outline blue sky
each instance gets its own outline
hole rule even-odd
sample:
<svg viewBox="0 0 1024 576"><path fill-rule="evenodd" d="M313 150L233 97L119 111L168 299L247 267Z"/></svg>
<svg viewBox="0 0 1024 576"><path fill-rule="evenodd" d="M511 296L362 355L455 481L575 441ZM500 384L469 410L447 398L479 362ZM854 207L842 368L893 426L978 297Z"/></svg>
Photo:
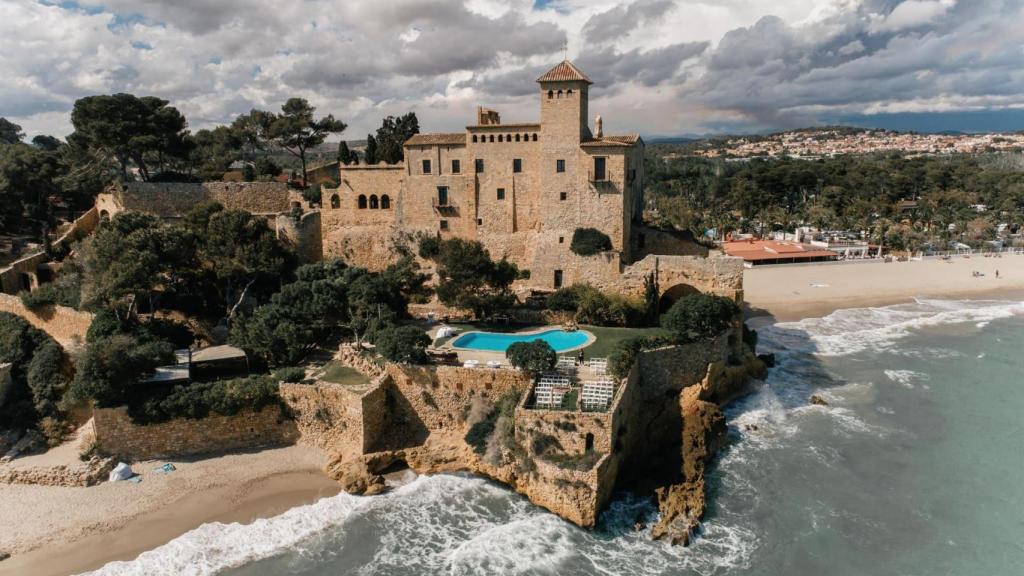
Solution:
<svg viewBox="0 0 1024 576"><path fill-rule="evenodd" d="M591 93L591 114L602 114L608 132L639 132L647 136L762 131L840 122L859 125L922 131L1024 130L1024 18L1021 0L635 0L381 0L371 3L328 0L283 3L278 0L80 0L73 2L6 0L0 3L0 66L6 81L0 88L0 114L22 125L30 135L70 133L69 111L76 99L90 94L124 92L165 97L185 113L194 129L225 123L253 108L276 109L290 96L301 96L351 125L345 136L356 140L375 128L383 116L415 110L425 130L456 131L472 121L477 104L498 109L506 121L532 121L539 115L534 78L562 58L563 50L596 81Z"/></svg>

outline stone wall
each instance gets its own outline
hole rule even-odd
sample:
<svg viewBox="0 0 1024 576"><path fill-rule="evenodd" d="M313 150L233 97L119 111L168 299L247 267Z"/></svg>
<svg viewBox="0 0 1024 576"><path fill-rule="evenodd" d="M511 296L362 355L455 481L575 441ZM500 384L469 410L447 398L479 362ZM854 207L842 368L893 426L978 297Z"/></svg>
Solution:
<svg viewBox="0 0 1024 576"><path fill-rule="evenodd" d="M239 449L293 442L298 438L298 431L294 422L286 417L277 406L269 406L258 412L244 410L233 416L212 415L200 420L180 418L157 424L139 425L133 423L128 416L126 407L110 408L98 408L94 410L94 426L97 448L104 453L132 460L141 460Z"/></svg>
<svg viewBox="0 0 1024 576"><path fill-rule="evenodd" d="M39 266L49 260L49 256L43 252L39 252L22 257L0 271L0 285L4 294L14 295L25 289L35 289L39 284L37 273Z"/></svg>
<svg viewBox="0 0 1024 576"><path fill-rule="evenodd" d="M320 261L323 256L321 233L321 212L318 210L304 213L297 221L291 214L277 214L275 227L278 238L295 252L300 262L307 263Z"/></svg>
<svg viewBox="0 0 1024 576"><path fill-rule="evenodd" d="M86 334L94 316L89 313L62 306L49 305L36 310L29 310L21 302L20 298L6 294L0 294L0 311L15 314L23 318L35 327L45 332L52 337L65 348L72 348L84 343Z"/></svg>
<svg viewBox="0 0 1024 576"><path fill-rule="evenodd" d="M280 394L295 422L301 443L308 444L329 452L353 454L362 454L364 447L364 422L363 395L355 392L343 385L321 382L314 385L281 383Z"/></svg>
<svg viewBox="0 0 1024 576"><path fill-rule="evenodd" d="M182 217L198 204L214 201L218 202L228 209L239 209L255 214L276 214L289 211L292 205L287 184L275 182L229 182L173 183L130 182L113 188L113 193L118 209L147 213L166 218ZM115 214L107 208L110 217Z"/></svg>
<svg viewBox="0 0 1024 576"><path fill-rule="evenodd" d="M507 393L522 394L531 385L531 378L518 370L469 368L450 366L431 367L389 364L387 370L388 380L408 403L425 428L429 431L460 429L465 421L470 404L475 397L483 397L493 406Z"/></svg>
<svg viewBox="0 0 1024 576"><path fill-rule="evenodd" d="M71 244L84 238L93 232L99 223L99 211L95 205L72 222L70 227L58 237L54 243L55 246L63 246L68 249Z"/></svg>

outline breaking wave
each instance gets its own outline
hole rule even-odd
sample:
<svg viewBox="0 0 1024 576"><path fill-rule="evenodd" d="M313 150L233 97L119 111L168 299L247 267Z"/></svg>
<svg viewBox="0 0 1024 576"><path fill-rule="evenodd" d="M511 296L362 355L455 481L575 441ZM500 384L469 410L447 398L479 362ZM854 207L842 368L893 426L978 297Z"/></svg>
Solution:
<svg viewBox="0 0 1024 576"><path fill-rule="evenodd" d="M956 324L971 324L975 327L984 325L993 320L1007 318L1024 313L1024 302L997 300L952 300L918 299L913 303L871 308L858 308L838 310L822 318L812 318L793 322L773 324L762 331L778 344L788 349L825 356L844 356L868 350L879 351L890 350L896 342L906 337L915 329Z"/></svg>

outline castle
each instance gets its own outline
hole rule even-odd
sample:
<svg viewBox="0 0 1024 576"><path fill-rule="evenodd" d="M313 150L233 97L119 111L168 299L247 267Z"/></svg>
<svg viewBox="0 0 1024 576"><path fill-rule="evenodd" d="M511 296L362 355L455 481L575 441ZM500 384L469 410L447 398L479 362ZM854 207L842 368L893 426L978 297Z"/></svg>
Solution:
<svg viewBox="0 0 1024 576"><path fill-rule="evenodd" d="M499 113L479 106L474 123L459 133L416 134L404 143L404 163L339 165L338 188L322 188L322 206L311 206L281 183L125 183L98 197L96 209L101 220L124 210L146 211L169 219L179 218L199 202L212 200L268 217L268 223L293 246L303 260L340 258L353 265L379 270L397 258L404 248L414 248L417 237L462 238L481 242L494 259L506 258L530 274L516 288L548 290L585 282L602 290L636 296L642 293L646 276L654 276L666 303L695 290L742 300L742 262L738 259L707 257L705 249L672 233L643 226L644 143L638 134L604 135L600 115L588 125L590 79L569 61L563 61L537 79L540 123L502 123ZM577 255L569 248L575 231L584 228L597 229L611 240L611 249L588 256ZM299 206L306 214L297 220L289 215Z"/></svg>

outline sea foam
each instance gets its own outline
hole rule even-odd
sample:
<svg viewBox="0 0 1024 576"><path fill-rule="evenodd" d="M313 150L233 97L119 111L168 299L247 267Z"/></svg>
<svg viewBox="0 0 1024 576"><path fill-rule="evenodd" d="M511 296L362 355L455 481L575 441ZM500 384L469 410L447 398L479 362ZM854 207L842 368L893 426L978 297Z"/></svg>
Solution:
<svg viewBox="0 0 1024 576"><path fill-rule="evenodd" d="M975 327L991 321L1024 313L1024 302L995 300L952 300L918 299L912 303L881 307L842 309L821 318L813 318L792 322L774 324L763 329L769 339L786 349L826 356L850 355L867 350L887 350L916 329L955 324L971 324Z"/></svg>

